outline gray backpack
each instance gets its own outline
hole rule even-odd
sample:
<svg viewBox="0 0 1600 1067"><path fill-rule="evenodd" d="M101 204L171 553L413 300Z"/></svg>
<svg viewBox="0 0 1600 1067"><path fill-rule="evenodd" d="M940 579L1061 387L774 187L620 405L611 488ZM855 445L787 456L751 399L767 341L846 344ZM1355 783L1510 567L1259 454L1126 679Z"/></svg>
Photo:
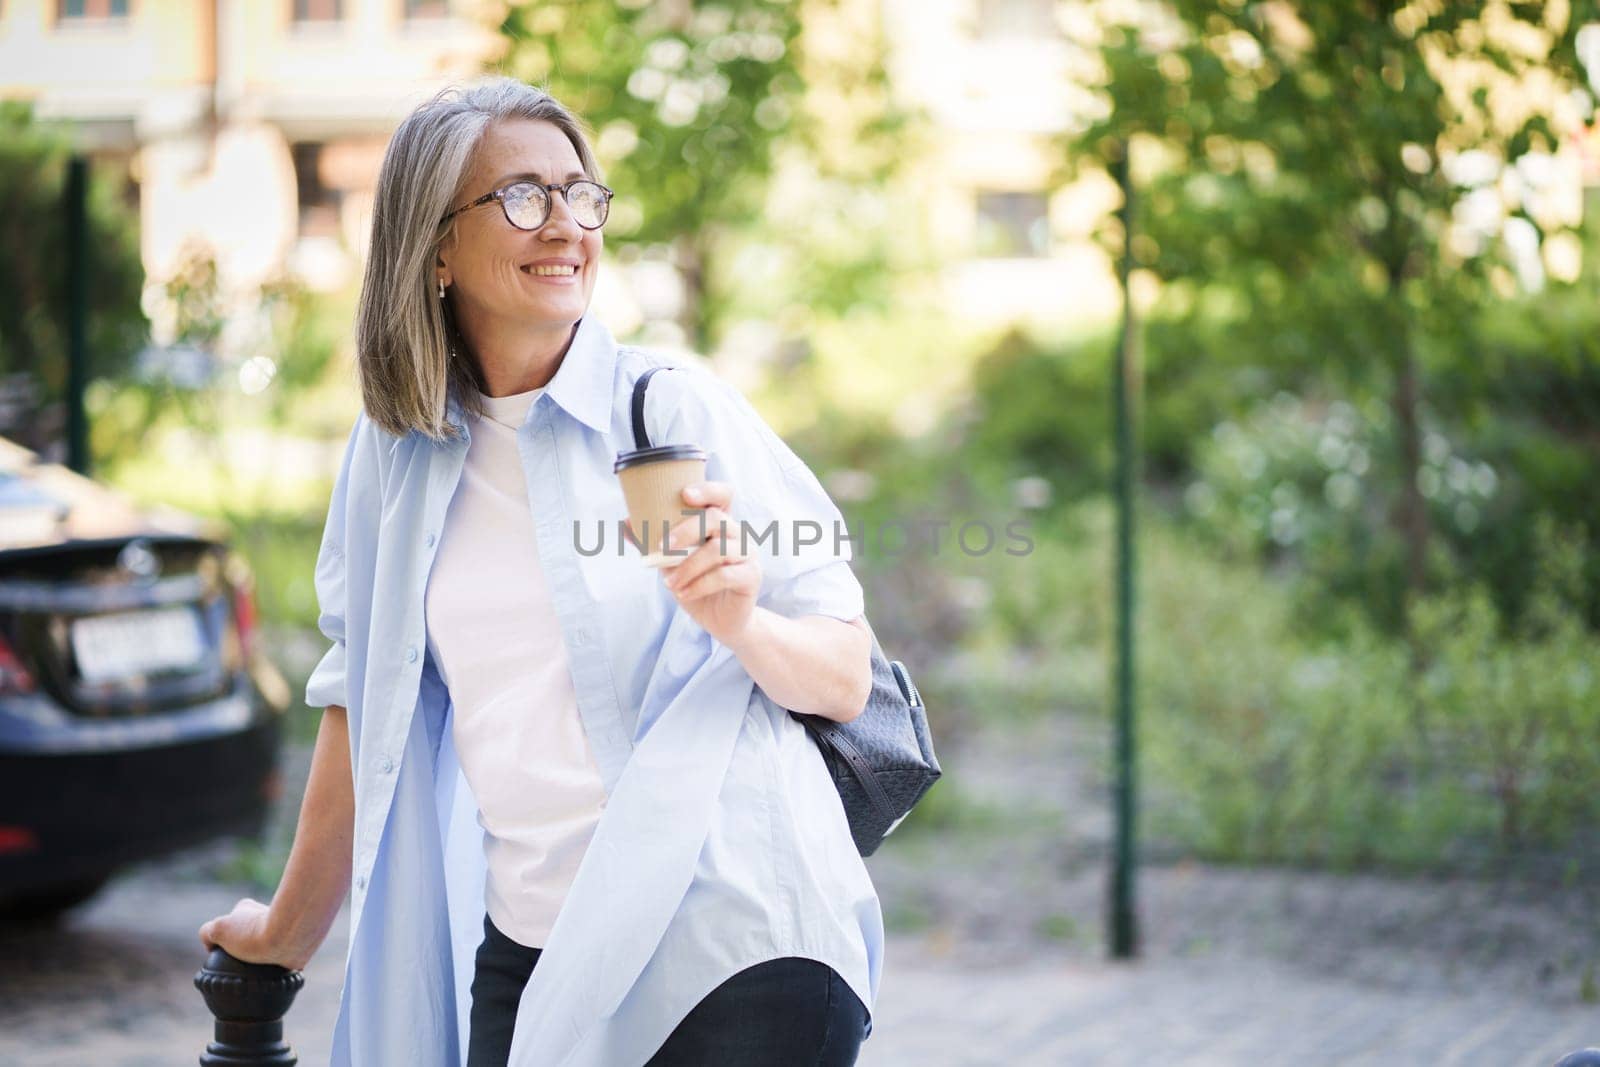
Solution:
<svg viewBox="0 0 1600 1067"><path fill-rule="evenodd" d="M901 661L887 659L872 633L872 688L863 712L847 724L822 716L790 712L809 732L818 745L843 804L855 845L861 856L870 856L941 776L941 769L935 754L925 708L907 669ZM647 382L656 371L673 368L660 366L647 369L636 381L632 396L632 424L636 449L652 447L644 424L644 401Z"/></svg>

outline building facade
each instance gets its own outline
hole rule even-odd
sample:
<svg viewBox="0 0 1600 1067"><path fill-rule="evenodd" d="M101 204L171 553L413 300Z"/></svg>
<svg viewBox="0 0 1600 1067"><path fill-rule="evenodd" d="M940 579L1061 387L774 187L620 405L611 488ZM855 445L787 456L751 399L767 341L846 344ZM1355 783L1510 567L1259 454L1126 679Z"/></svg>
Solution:
<svg viewBox="0 0 1600 1067"><path fill-rule="evenodd" d="M122 164L136 187L143 259L152 280L169 277L197 243L211 249L226 280L245 289L287 269L316 289L339 289L359 265L373 184L386 139L401 116L443 85L478 72L497 46L499 4L482 0L7 0L0 4L0 96L33 100L39 118L70 122L81 145L99 157ZM867 0L878 4L894 90L933 119L938 156L918 187L942 214L936 221L952 309L980 320L1035 316L1070 288L1088 304L1116 301L1108 271L1087 241L1094 201L1052 190L1053 139L1066 127L1070 52L1052 0Z"/></svg>
<svg viewBox="0 0 1600 1067"><path fill-rule="evenodd" d="M476 67L495 39L481 18L481 5L439 0L7 0L0 8L0 97L32 100L39 119L70 122L80 144L97 157L122 161L136 186L143 260L153 280L169 276L193 240L209 246L230 282L247 287L288 268L316 287L332 288L344 282L360 252L364 219L383 146L396 123L416 102Z"/></svg>

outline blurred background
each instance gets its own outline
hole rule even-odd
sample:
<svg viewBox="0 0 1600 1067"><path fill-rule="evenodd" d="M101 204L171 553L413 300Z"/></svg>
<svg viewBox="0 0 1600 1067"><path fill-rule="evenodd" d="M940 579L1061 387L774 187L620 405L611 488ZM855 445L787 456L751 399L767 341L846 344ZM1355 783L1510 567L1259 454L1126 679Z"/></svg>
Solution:
<svg viewBox="0 0 1600 1067"><path fill-rule="evenodd" d="M587 120L614 200L593 308L621 339L689 353L744 390L862 528L919 515L948 525L902 554L856 549L874 628L923 689L945 777L870 861L892 937L880 1016L861 1062L1246 1062L1291 1051L1303 1062L1542 1062L1600 1038L1600 637L1600 131L1600 15L1589 2L1329 3L1289 0L551 0L4 0L0 19L0 437L85 474L137 505L197 515L239 558L232 627L245 630L283 753L257 831L131 865L55 931L10 927L8 977L0 980L34 1056L42 1033L75 1050L198 1049L195 927L242 893L269 900L287 853L318 717L299 701L323 647L311 574L334 472L357 407L351 330L376 171L394 124L438 88L492 69L543 85ZM1119 350L1137 445L1134 556L1139 962L1107 964L1116 694L1116 410ZM38 544L20 459L0 474L0 543ZM954 537L965 521L1027 521L1033 548L1018 556ZM163 993L102 960L131 955L176 978ZM290 1016L290 1041L326 1048L314 1003ZM114 995L68 1026L61 1009L110 982ZM73 230L73 173L87 174L80 227ZM28 851L0 825L0 854Z"/></svg>

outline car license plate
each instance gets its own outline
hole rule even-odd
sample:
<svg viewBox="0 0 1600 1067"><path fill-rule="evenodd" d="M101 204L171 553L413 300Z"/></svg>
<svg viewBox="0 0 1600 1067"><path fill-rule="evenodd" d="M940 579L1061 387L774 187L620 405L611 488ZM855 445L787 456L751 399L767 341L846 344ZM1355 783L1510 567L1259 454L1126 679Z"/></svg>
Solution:
<svg viewBox="0 0 1600 1067"><path fill-rule="evenodd" d="M95 683L190 667L200 662L207 651L197 612L191 607L145 610L76 619L70 634L80 674L85 681Z"/></svg>

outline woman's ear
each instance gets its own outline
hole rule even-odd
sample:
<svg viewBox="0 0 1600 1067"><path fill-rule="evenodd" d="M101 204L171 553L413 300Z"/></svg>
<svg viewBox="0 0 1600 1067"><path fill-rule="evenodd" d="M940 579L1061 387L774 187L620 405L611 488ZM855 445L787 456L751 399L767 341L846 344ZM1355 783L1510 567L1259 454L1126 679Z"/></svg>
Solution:
<svg viewBox="0 0 1600 1067"><path fill-rule="evenodd" d="M452 284L453 279L451 265L459 244L458 237L458 227L453 221L448 227L446 233L440 238L435 247L435 270L441 274L446 285Z"/></svg>

